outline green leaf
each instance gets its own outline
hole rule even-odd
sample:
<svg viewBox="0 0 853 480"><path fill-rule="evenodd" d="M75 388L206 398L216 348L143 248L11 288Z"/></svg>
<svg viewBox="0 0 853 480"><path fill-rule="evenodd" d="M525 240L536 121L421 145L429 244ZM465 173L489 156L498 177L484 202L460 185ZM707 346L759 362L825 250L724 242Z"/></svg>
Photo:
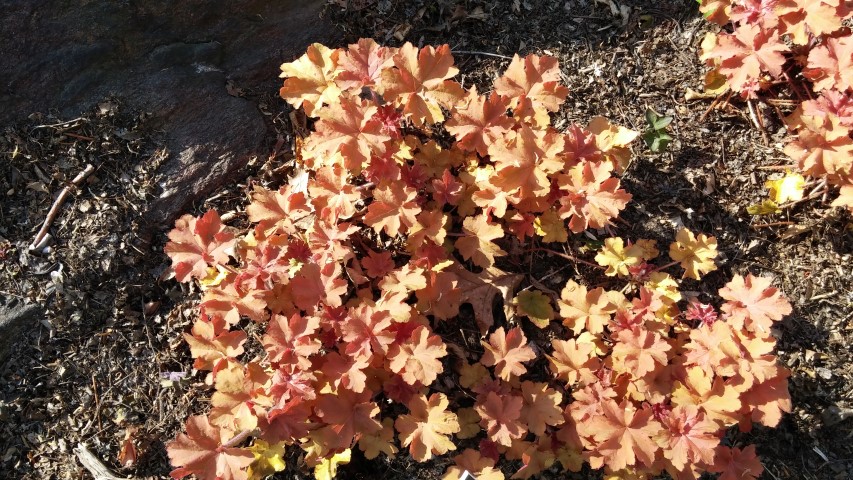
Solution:
<svg viewBox="0 0 853 480"><path fill-rule="evenodd" d="M541 292L534 290L527 290L521 292L514 298L513 303L516 305L518 313L528 317L538 328L546 328L549 322L554 316L554 311L551 305L550 298Z"/></svg>
<svg viewBox="0 0 853 480"><path fill-rule="evenodd" d="M752 215L766 215L778 213L782 210L778 206L774 201L768 199L760 204L753 205L747 207L747 212Z"/></svg>

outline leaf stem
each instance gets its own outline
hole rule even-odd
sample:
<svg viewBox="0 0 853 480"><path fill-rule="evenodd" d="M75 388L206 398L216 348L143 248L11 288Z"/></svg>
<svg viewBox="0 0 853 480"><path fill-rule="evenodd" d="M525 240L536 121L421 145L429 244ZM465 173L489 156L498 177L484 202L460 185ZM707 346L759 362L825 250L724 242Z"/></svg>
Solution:
<svg viewBox="0 0 853 480"><path fill-rule="evenodd" d="M605 267L564 253L559 252L549 249L541 247L534 247L528 251L539 251L562 257L566 259L574 262L579 263L598 269L604 269Z"/></svg>

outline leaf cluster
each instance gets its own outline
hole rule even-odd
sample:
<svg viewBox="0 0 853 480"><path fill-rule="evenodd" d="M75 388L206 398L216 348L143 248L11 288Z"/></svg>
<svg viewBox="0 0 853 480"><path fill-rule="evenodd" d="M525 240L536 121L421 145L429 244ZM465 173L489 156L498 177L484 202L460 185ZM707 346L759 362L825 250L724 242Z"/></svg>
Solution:
<svg viewBox="0 0 853 480"><path fill-rule="evenodd" d="M714 69L705 77L708 86L718 92L730 89L749 99L758 99L776 94L779 90L775 86L781 83L788 84L797 96L792 100L797 107L784 121L795 137L789 140L783 151L796 163L802 175L822 178L830 185L839 186L839 195L832 204L853 210L853 90L853 34L846 24L853 16L853 8L848 1L836 0L699 0L700 10L708 20L730 28L730 32L708 33L702 43L701 58ZM803 187L791 188L798 178L785 176L788 188L793 195L781 195L769 185L772 199L749 209L752 214L766 214L780 212L779 203L789 200L796 202L803 198ZM727 85L719 85L722 78Z"/></svg>
<svg viewBox="0 0 853 480"><path fill-rule="evenodd" d="M282 97L313 119L313 132L297 145L300 176L276 190L257 187L245 212L252 226L244 232L225 226L216 211L178 219L166 247L177 280L202 286L199 317L185 336L195 363L213 389L210 412L188 419L186 430L166 446L177 478L245 480L281 471L285 448L297 448L317 478L331 478L357 447L370 459L405 448L417 462L454 452L462 441L474 446L455 456L446 478L468 471L480 479L503 479L500 458L521 461L511 478L529 478L551 468L578 471L584 462L623 478L646 478L665 470L677 478L697 478L702 471L718 471L726 478L754 478L762 471L753 448L731 448L720 443L723 432L734 423L747 431L754 421L773 426L790 407L786 371L776 364L771 326L790 311L790 306L766 278L737 276L719 292L718 307L681 296L679 280L665 271L679 267L683 278L698 279L715 268L716 238L681 230L664 261L652 240L607 238L594 259L623 289L609 290L569 280L559 295L534 289L518 290L524 275L502 271L496 263L511 250L529 253L531 241L566 242L569 235L608 226L630 198L615 175L626 166L636 134L600 118L556 132L549 119L568 95L553 57L515 57L488 95L461 88L448 46L385 48L368 39L341 50L313 44L302 58L283 65ZM445 321L458 323L461 304L472 304L481 344L458 344L436 333ZM491 303L501 297L508 322L494 320ZM265 333L249 340L241 324L256 321ZM248 358L247 343L260 342L264 355ZM535 340L539 331L553 332L553 341Z"/></svg>

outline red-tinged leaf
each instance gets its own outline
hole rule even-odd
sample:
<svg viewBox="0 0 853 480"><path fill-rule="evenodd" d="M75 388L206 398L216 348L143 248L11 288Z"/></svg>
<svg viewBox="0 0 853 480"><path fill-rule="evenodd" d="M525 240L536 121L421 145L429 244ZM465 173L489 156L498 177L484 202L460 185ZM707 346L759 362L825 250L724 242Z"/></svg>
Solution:
<svg viewBox="0 0 853 480"><path fill-rule="evenodd" d="M375 279L383 277L389 273L395 268L395 264L392 258L391 252L387 251L377 252L373 250L368 250L367 255L368 256L361 259L361 264L368 276Z"/></svg>
<svg viewBox="0 0 853 480"><path fill-rule="evenodd" d="M611 224L611 220L616 217L632 198L630 194L620 188L620 182L617 178L611 177L611 165L607 162L583 162L570 169L568 174L560 175L558 180L560 187L560 191L564 193L560 198L561 207L559 211L562 218L569 218L569 226L572 232L579 233L588 228L602 228Z"/></svg>
<svg viewBox="0 0 853 480"><path fill-rule="evenodd" d="M362 304L357 307L349 308L347 317L340 325L342 340L348 343L346 352L363 352L368 356L372 353L377 353L385 356L388 346L392 344L396 334L389 329L392 323L392 318L388 312L380 309L376 309L366 304Z"/></svg>
<svg viewBox="0 0 853 480"><path fill-rule="evenodd" d="M352 351L340 345L341 353L333 352L326 353L321 360L322 380L335 389L344 389L357 393L365 392L367 379L366 371L373 357L372 353L353 348Z"/></svg>
<svg viewBox="0 0 853 480"><path fill-rule="evenodd" d="M270 393L277 398L277 404L280 408L284 403L293 399L314 400L316 397L314 386L317 379L313 372L309 371L304 371L293 365L281 365L274 373L270 389Z"/></svg>
<svg viewBox="0 0 853 480"><path fill-rule="evenodd" d="M320 111L320 118L315 125L315 131L308 137L303 147L303 158L307 167L319 169L324 166L330 166L340 163L335 157L339 153L343 160L342 165L354 175L358 175L368 164L372 156L382 156L386 149L385 142L392 139L383 129L380 121L374 117L378 107L355 97L342 97L338 103Z"/></svg>
<svg viewBox="0 0 853 480"><path fill-rule="evenodd" d="M641 328L634 330L620 330L616 336L617 341L612 348L612 358L615 371L627 373L636 379L640 378L668 364L668 358L667 354L672 348L659 334Z"/></svg>
<svg viewBox="0 0 853 480"><path fill-rule="evenodd" d="M460 428L456 413L447 411L449 402L446 396L440 393L433 393L428 399L423 395L414 396L407 405L411 413L402 415L396 419L395 426L400 435L402 447L409 446L409 452L414 459L420 462L427 461L435 455L442 455L457 448L449 438L451 434L459 432Z"/></svg>
<svg viewBox="0 0 853 480"><path fill-rule="evenodd" d="M515 120L507 116L506 112L509 106L509 98L493 93L488 96L478 95L476 87L472 87L467 98L467 104L463 107L457 106L450 119L444 124L448 131L456 137L458 147L466 151L476 152L483 156L487 156L489 146L515 125Z"/></svg>
<svg viewBox="0 0 853 480"><path fill-rule="evenodd" d="M237 291L235 283L229 283L220 287L207 289L202 298L199 311L211 317L222 317L230 326L239 323L242 314L257 322L267 321L269 314L266 310L267 306L276 313L282 311L268 304L266 299L271 292L262 290L247 290ZM280 288L286 288L281 283Z"/></svg>
<svg viewBox="0 0 853 480"><path fill-rule="evenodd" d="M393 65L391 58L397 49L378 45L372 38L360 38L357 43L349 45L347 49L340 53L337 59L338 71L335 81L341 90L356 94L360 93L363 87L374 87L381 79L383 70Z"/></svg>
<svg viewBox="0 0 853 480"><path fill-rule="evenodd" d="M371 227L378 233L383 230L392 238L399 233L405 233L415 224L417 215L421 210L416 201L418 191L413 188L406 186L399 182L392 182L376 188L373 193L373 201L369 206L363 220L365 224Z"/></svg>
<svg viewBox="0 0 853 480"><path fill-rule="evenodd" d="M236 431L253 430L258 427L258 419L266 414L266 407L272 406L275 402L265 393L271 377L258 363L249 363L246 367L221 370L216 376L214 385L216 390L213 394L210 401L212 408L208 415L211 424L224 427L230 428Z"/></svg>
<svg viewBox="0 0 853 480"><path fill-rule="evenodd" d="M756 450L755 445L750 445L742 449L736 447L732 448L723 445L719 445L716 450L714 461L709 469L711 472L720 473L718 480L757 480L764 470L763 466L756 454Z"/></svg>
<svg viewBox="0 0 853 480"><path fill-rule="evenodd" d="M219 317L211 317L203 316L193 323L192 334L185 333L184 337L190 347L191 353L195 359L194 368L201 370L217 371L230 360L234 359L244 352L243 345L247 339L246 334L242 330L228 331L225 322Z"/></svg>
<svg viewBox="0 0 853 480"><path fill-rule="evenodd" d="M431 314L438 320L446 320L454 317L459 314L459 309L462 299L462 292L457 286L459 282L457 276L453 273L446 271L431 271L426 275L427 283L427 287L416 292L418 300L417 307L420 311L427 315Z"/></svg>
<svg viewBox="0 0 853 480"><path fill-rule="evenodd" d="M786 0L778 3L776 10L782 25L781 33L790 35L793 42L798 45L806 45L810 39L835 32L841 28L843 19L850 17L850 6L843 1L835 0Z"/></svg>
<svg viewBox="0 0 853 480"><path fill-rule="evenodd" d="M595 417L590 420L590 428L597 443L595 450L596 455L590 458L590 463L593 468L599 468L604 464L613 471L633 466L651 466L660 447L652 440L661 430L661 426L653 417L653 412L649 407L638 410L628 400L618 404L612 400L605 400L601 405L603 416Z"/></svg>
<svg viewBox="0 0 853 480"><path fill-rule="evenodd" d="M272 191L256 186L252 196L252 202L247 206L246 211L250 221L254 223L263 222L271 227L272 232L268 231L267 235L277 232L289 234L296 234L299 230L294 223L310 215L311 211L304 192L293 192L289 186L283 186L277 191Z"/></svg>
<svg viewBox="0 0 853 480"><path fill-rule="evenodd" d="M489 392L481 401L479 397L475 409L481 419L480 424L487 432L491 440L500 445L510 446L513 439L521 439L527 432L526 426L520 421L521 409L524 400L516 395L507 395L501 396L493 392Z"/></svg>
<svg viewBox="0 0 853 480"><path fill-rule="evenodd" d="M324 105L334 105L340 97L340 89L335 85L334 80L337 73L337 59L341 50L332 50L318 43L309 46L305 54L295 61L281 65L282 72L281 77L286 79L280 91L280 96L295 108L303 107L307 116L315 116L315 110Z"/></svg>
<svg viewBox="0 0 853 480"><path fill-rule="evenodd" d="M721 310L730 316L743 316L748 319L746 325L749 330L765 336L769 335L773 322L781 320L785 315L791 314L792 309L790 304L775 287L771 287L771 280L763 277L757 277L749 274L745 277L737 275L719 291L719 296L728 301L722 305Z"/></svg>
<svg viewBox="0 0 853 480"><path fill-rule="evenodd" d="M448 45L443 45L438 47L426 46L420 49L407 42L393 55L393 61L396 68L387 70L383 73L381 94L388 100L403 108L403 113L418 126L445 121L440 107L450 109L462 97L463 91L459 83L449 80L459 72L453 65L454 61Z"/></svg>
<svg viewBox="0 0 853 480"><path fill-rule="evenodd" d="M527 372L526 367L522 364L537 357L534 352L527 344L527 339L522 330L518 327L512 329L507 333L502 326L489 337L489 342L481 341L485 349L481 361L485 366L495 366L495 375L507 382L514 376L519 376Z"/></svg>
<svg viewBox="0 0 853 480"><path fill-rule="evenodd" d="M506 253L491 240L502 238L504 234L503 229L499 224L492 224L487 215L482 214L475 217L466 217L463 223L463 236L457 239L454 245L466 260L470 259L475 265L485 268L493 267L496 256L506 255Z"/></svg>
<svg viewBox="0 0 853 480"><path fill-rule="evenodd" d="M261 340L269 356L269 361L278 364L298 365L301 369L309 369L311 365L309 357L319 352L321 345L316 335L320 325L319 319L311 316L306 317L296 313L289 318L284 315L273 315L268 325L266 334Z"/></svg>
<svg viewBox="0 0 853 480"><path fill-rule="evenodd" d="M189 215L184 215L176 221L175 228L167 234L170 240L164 248L165 252L171 259L176 278L180 282L186 282L193 278L206 278L208 267L219 264L224 266L229 260L228 250L234 246L234 235L223 225L217 212L211 209L200 218Z"/></svg>
<svg viewBox="0 0 853 480"><path fill-rule="evenodd" d="M663 448L663 454L677 470L682 471L688 466L701 462L708 465L713 464L715 448L719 445L719 427L716 423L706 419L704 413L697 406L676 406L662 421L664 428L657 438Z"/></svg>
<svg viewBox="0 0 853 480"><path fill-rule="evenodd" d="M433 191L433 199L440 204L457 205L461 199L464 191L464 186L455 176L451 174L449 170L445 169L441 178L433 179L431 183Z"/></svg>
<svg viewBox="0 0 853 480"><path fill-rule="evenodd" d="M211 425L206 416L192 416L188 421L186 427L186 433L179 434L177 438L167 444L166 449L172 465L178 467L169 474L175 479L179 479L191 474L195 475L201 480L243 480L248 478L246 469L254 460L254 455L247 448L223 447L234 435L233 431Z"/></svg>
<svg viewBox="0 0 853 480"><path fill-rule="evenodd" d="M401 375L406 382L411 385L418 383L429 386L443 370L440 358L447 356L447 348L439 336L431 334L430 330L424 326L418 326L404 343L394 344L388 352L389 366L392 371Z"/></svg>
<svg viewBox="0 0 853 480"><path fill-rule="evenodd" d="M784 413L790 413L792 406L787 379L790 374L787 370L779 369L776 376L765 381L757 383L741 396L742 403L747 410L751 409L751 421L760 423L769 427L774 427L778 425Z"/></svg>
<svg viewBox="0 0 853 480"><path fill-rule="evenodd" d="M575 339L565 340L553 339L552 343L553 349L552 355L548 356L550 370L556 377L570 385L574 385L579 382L583 385L595 382L599 379L592 373L600 368L600 362L595 353L596 346L592 343L578 343Z"/></svg>
<svg viewBox="0 0 853 480"><path fill-rule="evenodd" d="M719 60L719 73L726 76L732 89L738 91L748 91L753 88L751 84L755 83L760 77L762 72L766 72L777 78L781 75L783 66L786 60L783 54L789 52L788 47L779 40L778 32L774 30L765 31L759 25L749 24L740 24L732 34L723 33L717 36L716 45L709 51L704 51L702 58L706 60Z"/></svg>
<svg viewBox="0 0 853 480"><path fill-rule="evenodd" d="M551 189L550 176L563 168L565 162L559 157L565 149L563 137L553 131L535 131L524 123L518 132L509 132L490 144L488 150L491 159L495 164L495 175L490 179L490 183L508 195L513 204L518 204L525 200L529 200L547 195Z"/></svg>
<svg viewBox="0 0 853 480"><path fill-rule="evenodd" d="M516 54L503 76L495 80L494 85L496 93L512 99L511 107L519 113L524 109L525 104L529 102L527 114L522 116L532 120L539 127L549 124L548 112L557 112L569 93L568 88L560 84L561 77L557 58L549 56L539 56L530 54L523 59Z"/></svg>
<svg viewBox="0 0 853 480"><path fill-rule="evenodd" d="M827 115L822 119L817 118L801 117L802 123L797 133L797 138L788 144L784 151L788 156L797 161L803 173L816 176L833 175L849 176L853 171L853 141L846 126L841 125L839 118L833 115Z"/></svg>
<svg viewBox="0 0 853 480"><path fill-rule="evenodd" d="M332 224L339 219L349 219L356 213L356 206L362 199L362 190L358 189L351 182L348 171L340 165L323 166L317 170L313 179L309 180L308 189L312 203L319 216Z"/></svg>
<svg viewBox="0 0 853 480"><path fill-rule="evenodd" d="M829 117L833 116L838 118L838 123L850 129L853 128L853 96L849 93L843 93L833 90L824 90L819 97L813 100L807 100L801 104L803 116L815 117L825 120Z"/></svg>
<svg viewBox="0 0 853 480"><path fill-rule="evenodd" d="M271 443L286 442L294 442L303 437L308 433L309 424L308 420L311 416L313 403L302 398L297 397L287 401L281 402L269 411L267 415L268 424L263 430L263 437Z"/></svg>
<svg viewBox="0 0 853 480"><path fill-rule="evenodd" d="M318 397L314 411L327 426L317 431L317 438L321 439L328 450L345 449L351 446L355 436L362 433L369 434L381 431L382 425L374 418L379 412L379 408L374 402L370 401L371 393L367 391L360 393L355 393L348 390L338 390L337 394L325 394Z"/></svg>
<svg viewBox="0 0 853 480"><path fill-rule="evenodd" d="M810 51L808 59L808 67L803 73L814 82L813 89L817 91L832 89L842 92L853 87L853 39L848 35L837 38L827 38L825 44L814 48Z"/></svg>
<svg viewBox="0 0 853 480"><path fill-rule="evenodd" d="M554 389L549 388L547 383L524 381L521 386L524 402L520 417L528 426L529 431L538 436L544 435L546 426L556 426L564 423L563 410L560 406L562 399L562 394Z"/></svg>

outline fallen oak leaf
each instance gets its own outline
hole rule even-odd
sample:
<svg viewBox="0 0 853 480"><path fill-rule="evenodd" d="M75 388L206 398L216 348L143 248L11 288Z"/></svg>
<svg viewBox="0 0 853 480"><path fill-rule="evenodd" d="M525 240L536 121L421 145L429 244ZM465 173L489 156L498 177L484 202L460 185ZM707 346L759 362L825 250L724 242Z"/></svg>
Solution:
<svg viewBox="0 0 853 480"><path fill-rule="evenodd" d="M511 306L511 300L515 290L523 279L523 275L507 273L495 267L484 268L480 273L474 273L466 269L458 263L455 262L444 270L454 273L458 279L458 287L460 291L462 303L468 303L473 307L475 318L483 334L494 324L493 306L495 298L499 295L503 302L503 310L506 318L512 318L513 314Z"/></svg>

